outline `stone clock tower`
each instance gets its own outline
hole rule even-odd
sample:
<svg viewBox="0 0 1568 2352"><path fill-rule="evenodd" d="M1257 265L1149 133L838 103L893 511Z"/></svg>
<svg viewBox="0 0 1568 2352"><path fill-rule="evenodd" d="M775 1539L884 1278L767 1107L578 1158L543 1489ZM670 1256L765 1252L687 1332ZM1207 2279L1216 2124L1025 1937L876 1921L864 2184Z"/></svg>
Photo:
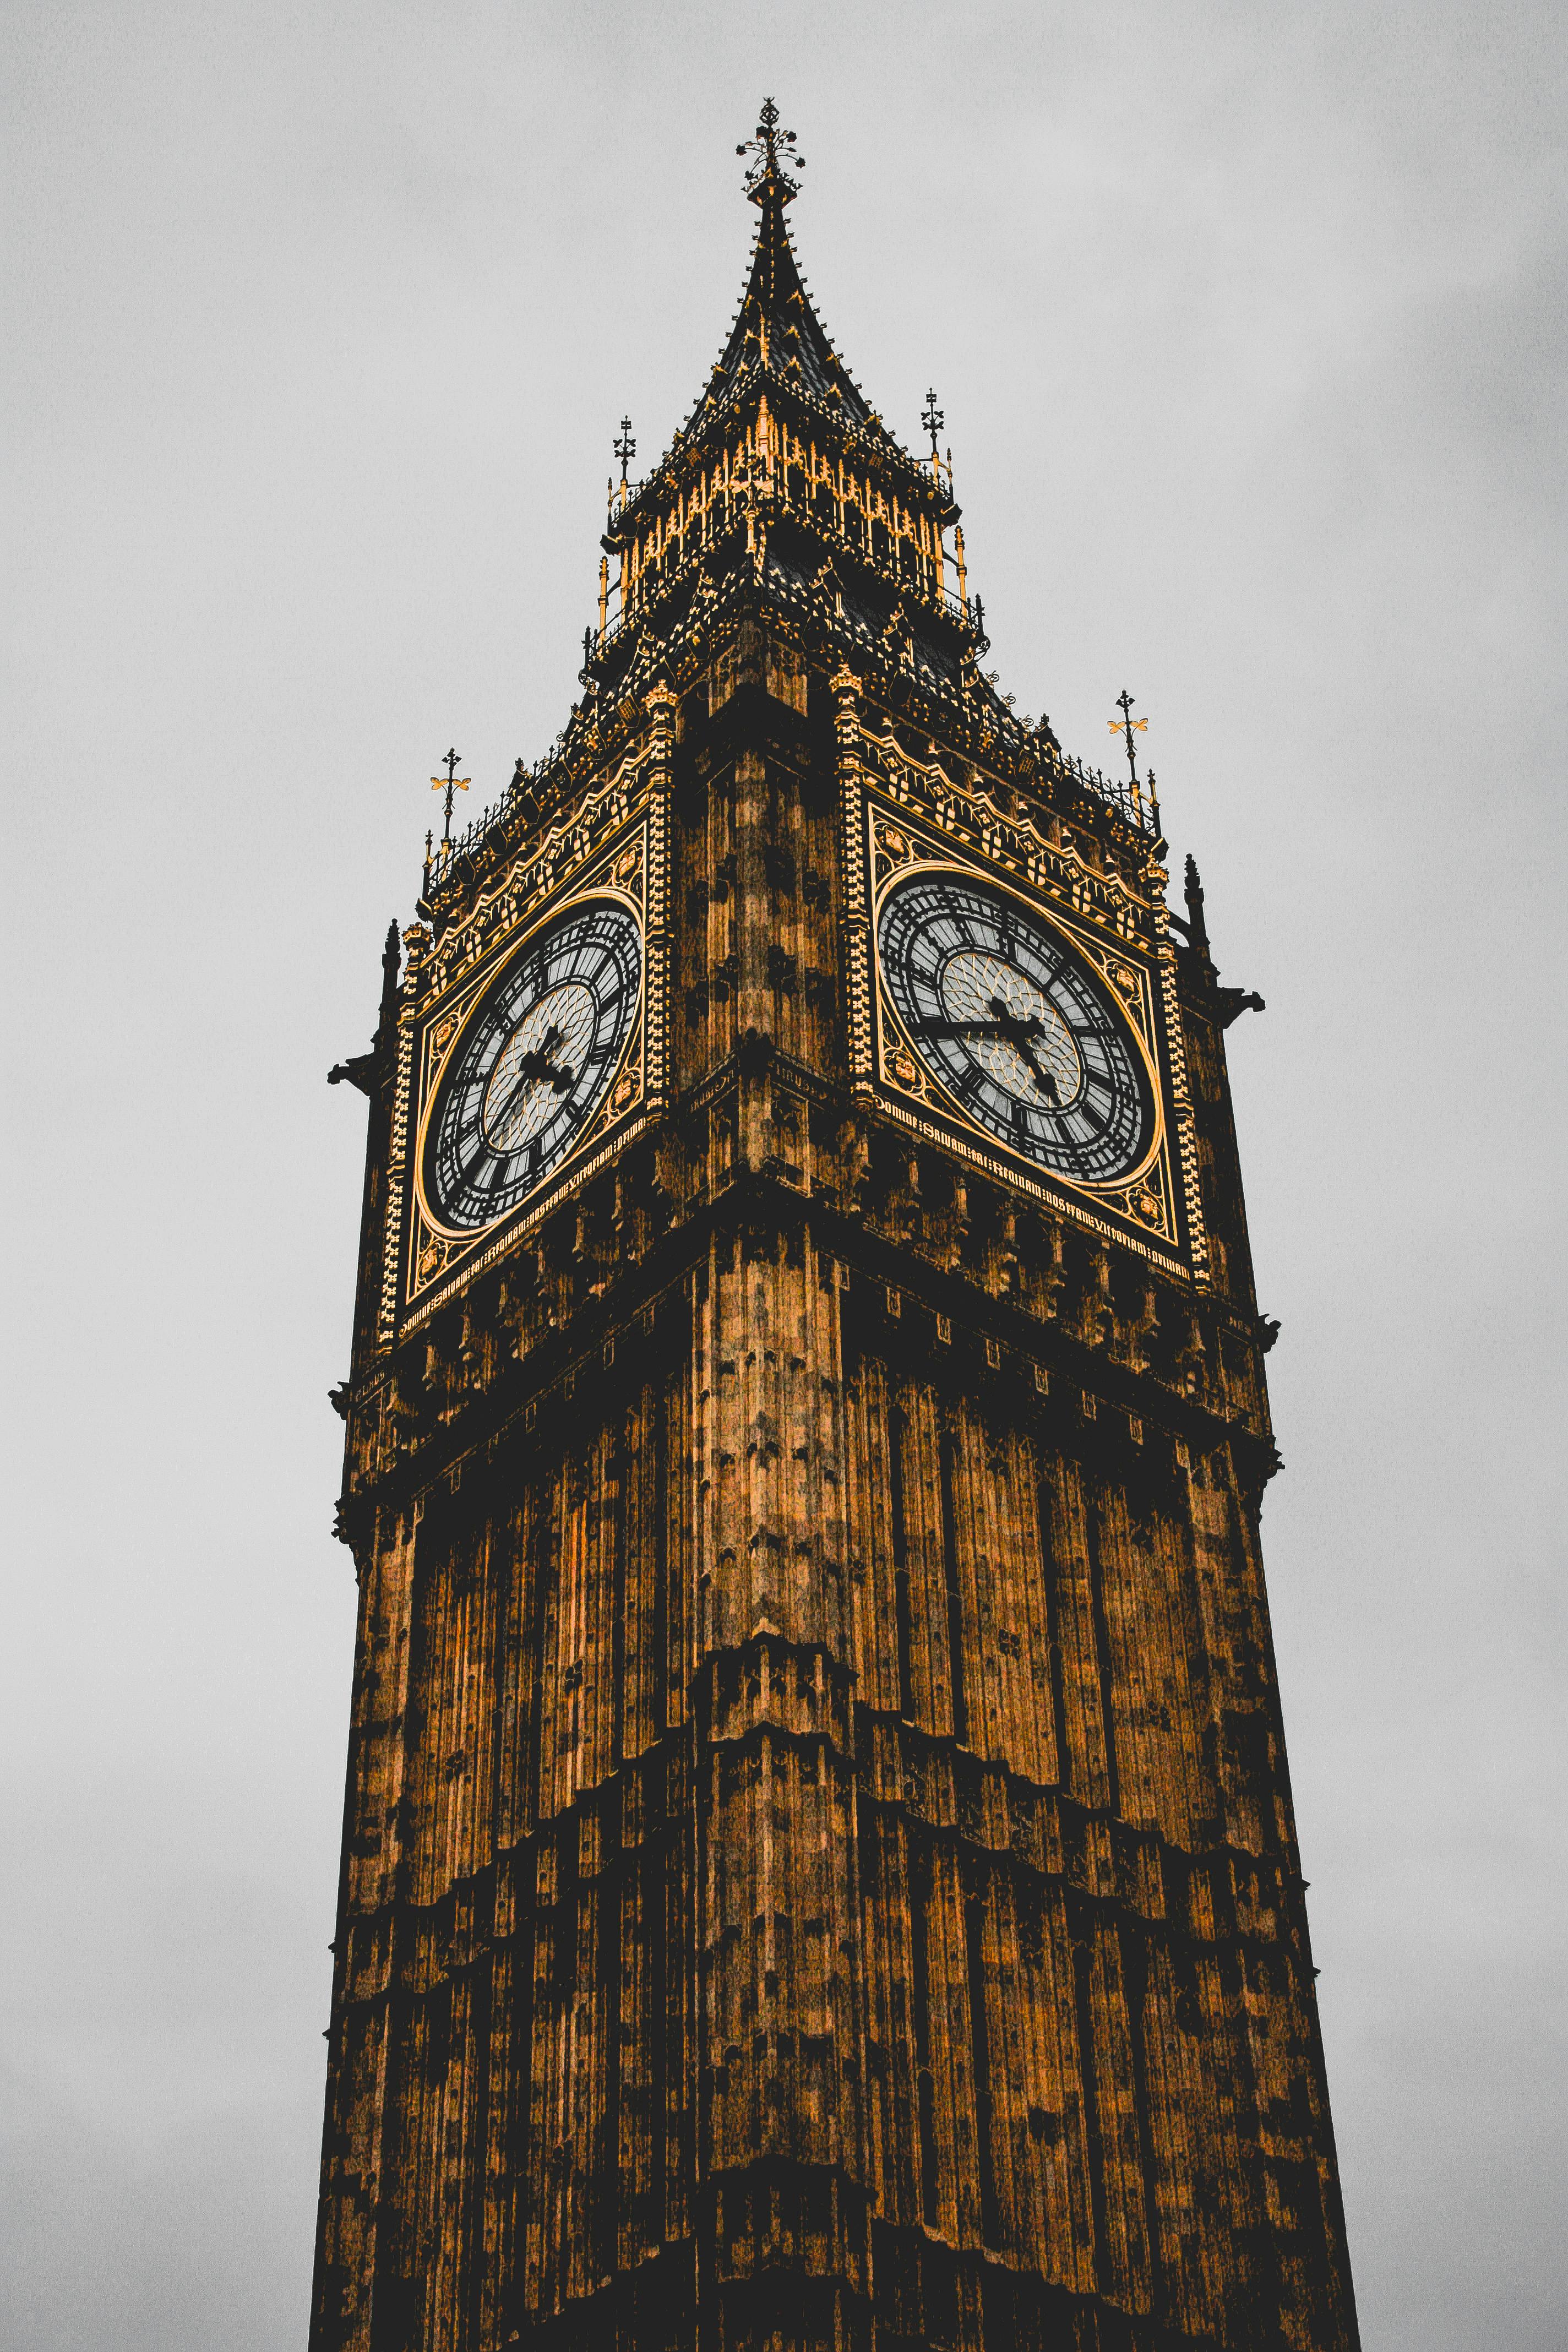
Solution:
<svg viewBox="0 0 1568 2352"><path fill-rule="evenodd" d="M691 417L647 478L613 492L599 621L563 735L430 869L416 925L391 940L374 1048L343 1071L370 1095L370 1134L341 1518L360 1591L312 2339L315 2352L742 2352L1352 2347L1356 2336L1258 1536L1271 1439L1222 1034L1244 999L1216 983L1194 875L1181 921L1169 913L1158 813L1141 791L1089 772L994 688L947 467L899 446L832 349L801 281L785 226L795 157L770 103L749 153L759 226L742 310Z"/></svg>

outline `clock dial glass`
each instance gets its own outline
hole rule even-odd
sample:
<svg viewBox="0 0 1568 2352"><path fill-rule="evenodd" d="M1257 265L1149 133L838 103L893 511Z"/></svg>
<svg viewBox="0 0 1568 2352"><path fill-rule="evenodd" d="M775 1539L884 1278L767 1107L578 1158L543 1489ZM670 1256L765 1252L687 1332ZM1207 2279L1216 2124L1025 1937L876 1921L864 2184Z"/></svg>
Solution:
<svg viewBox="0 0 1568 2352"><path fill-rule="evenodd" d="M608 1092L630 1035L637 1009L642 961L639 926L627 909L612 902L573 906L535 934L506 965L466 1025L446 1075L427 1131L425 1174L427 1197L437 1215L449 1228L485 1228L516 1206L565 1157Z"/></svg>
<svg viewBox="0 0 1568 2352"><path fill-rule="evenodd" d="M1143 1059L1105 984L1056 929L984 880L943 870L913 874L889 892L879 923L879 961L888 991L916 1051L968 1118L1033 1162L1072 1181L1106 1183L1126 1176L1145 1159L1153 1133L1153 1100Z"/></svg>

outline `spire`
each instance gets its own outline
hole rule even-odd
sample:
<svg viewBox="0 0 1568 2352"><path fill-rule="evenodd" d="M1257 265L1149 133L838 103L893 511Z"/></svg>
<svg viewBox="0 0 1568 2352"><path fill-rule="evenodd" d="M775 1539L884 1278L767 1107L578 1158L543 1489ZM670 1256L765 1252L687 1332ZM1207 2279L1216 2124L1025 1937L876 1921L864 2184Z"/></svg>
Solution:
<svg viewBox="0 0 1568 2352"><path fill-rule="evenodd" d="M795 133L778 131L779 111L771 98L763 102L754 138L737 146L737 155L754 157L746 173L746 194L761 212L746 288L731 331L687 430L751 368L765 366L799 383L802 390L837 407L847 423L861 424L871 415L870 407L838 357L814 309L801 276L784 215L799 190L792 171L803 168L805 159L795 152Z"/></svg>

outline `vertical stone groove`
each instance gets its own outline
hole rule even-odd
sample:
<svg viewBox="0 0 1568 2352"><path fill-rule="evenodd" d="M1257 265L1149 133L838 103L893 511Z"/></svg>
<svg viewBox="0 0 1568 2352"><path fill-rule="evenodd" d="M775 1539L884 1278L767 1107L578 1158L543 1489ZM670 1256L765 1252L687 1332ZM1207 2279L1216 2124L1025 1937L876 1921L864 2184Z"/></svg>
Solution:
<svg viewBox="0 0 1568 2352"><path fill-rule="evenodd" d="M1004 2242L997 2189L994 2141L994 2119L984 1946L986 1906L984 1895L973 1894L965 1902L966 1963L982 2239L986 2246L999 2249Z"/></svg>
<svg viewBox="0 0 1568 2352"><path fill-rule="evenodd" d="M912 1639L910 1611L908 1531L905 1508L904 1453L907 1441L907 1419L901 1407L894 1407L888 1417L888 1450L891 1553L894 1573L899 1713L906 1718L913 1714Z"/></svg>
<svg viewBox="0 0 1568 2352"><path fill-rule="evenodd" d="M940 2208L934 2084L931 2063L931 1969L929 1927L931 1888L929 1857L922 1843L911 1845L908 1860L910 1888L909 1954L910 1994L917 2083L921 2220L928 2228L936 2228Z"/></svg>
<svg viewBox="0 0 1568 2352"><path fill-rule="evenodd" d="M943 1419L939 1444L942 1559L946 1604L952 1737L962 1745L968 1744L969 1718L965 1667L965 1624L959 1566L957 1517L954 1491L954 1441L951 1423Z"/></svg>
<svg viewBox="0 0 1568 2352"><path fill-rule="evenodd" d="M1096 1669L1099 1682L1104 1759L1109 1808L1114 1814L1121 1810L1113 1657L1105 1600L1105 1573L1101 1540L1101 1502L1093 1491L1086 1494L1084 1513L1090 1607Z"/></svg>

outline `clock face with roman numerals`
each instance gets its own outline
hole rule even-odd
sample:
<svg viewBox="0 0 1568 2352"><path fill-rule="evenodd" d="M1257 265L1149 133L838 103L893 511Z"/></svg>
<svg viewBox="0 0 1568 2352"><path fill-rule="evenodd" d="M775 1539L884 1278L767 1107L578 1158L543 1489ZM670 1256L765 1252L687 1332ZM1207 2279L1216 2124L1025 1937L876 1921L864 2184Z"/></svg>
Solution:
<svg viewBox="0 0 1568 2352"><path fill-rule="evenodd" d="M916 1053L969 1118L1036 1165L1076 1182L1106 1183L1126 1177L1146 1158L1155 1132L1152 1092L1143 1056L1105 983L1060 931L1010 896L976 877L929 869L895 884L883 904L877 935L884 983Z"/></svg>
<svg viewBox="0 0 1568 2352"><path fill-rule="evenodd" d="M426 1130L424 1187L434 1213L449 1228L478 1231L506 1214L529 1194L567 1155L608 1092L632 1032L639 996L642 960L639 925L625 906L601 901L575 904L534 933L504 967L467 1023L448 1064Z"/></svg>

